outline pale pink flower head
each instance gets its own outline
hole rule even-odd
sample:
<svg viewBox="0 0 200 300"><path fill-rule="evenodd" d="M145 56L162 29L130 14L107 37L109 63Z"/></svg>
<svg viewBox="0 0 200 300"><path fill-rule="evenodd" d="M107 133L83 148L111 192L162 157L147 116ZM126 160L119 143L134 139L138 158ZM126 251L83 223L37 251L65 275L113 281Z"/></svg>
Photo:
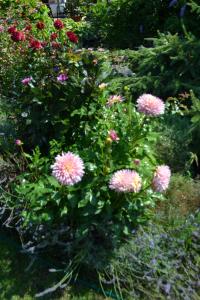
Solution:
<svg viewBox="0 0 200 300"><path fill-rule="evenodd" d="M63 82L67 80L68 80L68 78L67 74L63 73L61 73L57 78L58 81Z"/></svg>
<svg viewBox="0 0 200 300"><path fill-rule="evenodd" d="M0 27L0 33L4 31L4 28L1 24Z"/></svg>
<svg viewBox="0 0 200 300"><path fill-rule="evenodd" d="M25 78L21 81L23 85L27 85L32 81L32 77L28 77L26 78Z"/></svg>
<svg viewBox="0 0 200 300"><path fill-rule="evenodd" d="M16 139L15 142L16 145L18 146L22 146L23 144L23 143L20 139Z"/></svg>
<svg viewBox="0 0 200 300"><path fill-rule="evenodd" d="M114 130L110 130L108 134L109 134L109 138L113 141L114 141L118 142L120 140L119 136L118 136L116 131Z"/></svg>
<svg viewBox="0 0 200 300"><path fill-rule="evenodd" d="M158 116L164 114L165 109L165 105L163 101L161 99L150 94L142 94L137 100L137 105L138 111L145 114L145 115L152 116Z"/></svg>
<svg viewBox="0 0 200 300"><path fill-rule="evenodd" d="M132 192L136 193L140 191L142 183L141 177L139 175L136 171L131 170L127 169L122 169L124 170L120 170L114 173L109 183L109 188L118 192Z"/></svg>
<svg viewBox="0 0 200 300"><path fill-rule="evenodd" d="M154 175L152 183L153 190L157 192L161 192L165 191L168 187L170 182L171 172L170 168L166 165L162 165L157 167L155 172Z"/></svg>
<svg viewBox="0 0 200 300"><path fill-rule="evenodd" d="M120 95L113 95L109 97L107 102L107 106L111 107L113 104L123 102L124 100L124 98Z"/></svg>
<svg viewBox="0 0 200 300"><path fill-rule="evenodd" d="M84 174L84 164L82 160L78 155L72 153L72 152L69 152L65 153L60 154L62 155L57 155L55 159L55 163L51 166L52 170L52 175L63 185L69 185L71 186L79 182L82 178Z"/></svg>

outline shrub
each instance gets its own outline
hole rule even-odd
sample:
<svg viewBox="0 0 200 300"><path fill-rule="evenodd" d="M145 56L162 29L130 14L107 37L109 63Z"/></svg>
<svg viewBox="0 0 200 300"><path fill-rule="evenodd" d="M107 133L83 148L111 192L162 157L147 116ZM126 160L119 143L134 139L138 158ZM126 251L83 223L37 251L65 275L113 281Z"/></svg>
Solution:
<svg viewBox="0 0 200 300"><path fill-rule="evenodd" d="M188 3L184 0L178 1L162 1L158 0L148 1L134 0L130 1L126 0L118 0L114 1L97 1L97 4L93 5L89 12L88 17L94 28L94 32L98 32L100 38L104 44L111 48L134 48L140 46L141 44L150 45L145 39L150 37L151 38L156 36L158 31L163 32L182 33L182 20L183 20L188 29L198 35L199 31L196 26L198 19L196 15L192 13Z"/></svg>
<svg viewBox="0 0 200 300"><path fill-rule="evenodd" d="M73 110L90 101L89 96L94 84L94 78L99 67L93 62L94 58L90 53L82 55L76 51L77 47L78 38L72 29L74 21L67 21L62 30L56 29L51 19L47 18L42 21L36 21L28 23L22 19L18 26L15 22L11 24L5 23L4 30L1 34L1 39L4 45L2 49L2 63L3 67L0 72L1 88L1 94L12 106L12 115L17 121L16 123L22 139L29 139L29 146L31 147L37 144L43 146L48 144L48 139L56 138L69 132L68 136L72 137L73 127L77 125L79 121L74 118L72 126L70 119L70 115ZM25 41L13 41L13 39L20 38L11 32L12 28L20 35L24 36ZM10 54L7 59L7 48ZM38 28L41 24L44 28Z"/></svg>

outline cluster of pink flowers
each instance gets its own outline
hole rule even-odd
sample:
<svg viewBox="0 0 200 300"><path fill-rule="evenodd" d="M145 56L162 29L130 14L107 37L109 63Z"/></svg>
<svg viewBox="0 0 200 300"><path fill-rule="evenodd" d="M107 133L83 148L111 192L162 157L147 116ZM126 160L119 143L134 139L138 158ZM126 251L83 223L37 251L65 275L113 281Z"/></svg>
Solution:
<svg viewBox="0 0 200 300"><path fill-rule="evenodd" d="M82 160L79 156L74 154L71 152L66 152L68 153L63 153L60 155L56 156L55 161L55 162L51 167L53 171L52 172L53 176L55 176L60 183L64 185L73 185L81 180L84 174L84 164Z"/></svg>
<svg viewBox="0 0 200 300"><path fill-rule="evenodd" d="M63 185L67 185L71 186L81 181L84 174L84 164L82 159L77 155L71 152L67 152L56 156L55 163L51 166L52 170L52 175ZM136 193L140 192L142 185L142 180L140 176L136 171L129 169L123 169L115 172L112 176L109 182L109 188L117 192L131 192ZM168 188L170 180L171 174L170 167L162 165L156 168L153 179L152 183L152 187L155 192L164 192ZM21 145L21 141L16 139L16 145ZM137 160L136 164L139 162Z"/></svg>
<svg viewBox="0 0 200 300"><path fill-rule="evenodd" d="M160 99L150 94L144 94L138 98L137 101L137 105L138 111L145 114L145 115L152 116L156 116L164 114L165 106L164 102Z"/></svg>

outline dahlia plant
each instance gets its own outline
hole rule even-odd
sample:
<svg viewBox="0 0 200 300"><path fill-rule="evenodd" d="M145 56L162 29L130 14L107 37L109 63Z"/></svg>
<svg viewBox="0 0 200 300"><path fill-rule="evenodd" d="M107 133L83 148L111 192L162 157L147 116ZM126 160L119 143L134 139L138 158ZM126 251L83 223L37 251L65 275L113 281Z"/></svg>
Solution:
<svg viewBox="0 0 200 300"><path fill-rule="evenodd" d="M121 241L122 237L128 234L140 223L146 221L157 200L162 198L162 194L168 187L171 173L169 167L159 164L156 159L155 146L158 136L152 129L152 123L155 119L164 113L164 102L158 98L148 94L142 95L135 106L126 96L116 95L109 95L109 91L98 89L96 103L99 109L94 111L94 107L90 106L87 113L92 119L82 118L79 128L74 128L74 135L75 143L68 144L64 137L58 141L54 140L50 142L50 153L49 157L44 157L37 147L33 155L21 153L30 161L27 167L27 171L19 176L13 187L13 192L22 200L16 205L21 213L22 220L26 227L41 224L48 226L59 227L60 223L66 225L69 239L83 239L91 235L94 239L102 232L102 226L106 226L104 234L110 234L109 239ZM74 115L83 114L83 107L74 111Z"/></svg>

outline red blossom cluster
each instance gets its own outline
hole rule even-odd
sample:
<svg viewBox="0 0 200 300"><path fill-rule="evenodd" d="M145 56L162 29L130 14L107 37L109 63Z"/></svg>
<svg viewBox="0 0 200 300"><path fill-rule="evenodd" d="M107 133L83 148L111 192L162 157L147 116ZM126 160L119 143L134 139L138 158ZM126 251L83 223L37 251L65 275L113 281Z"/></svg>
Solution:
<svg viewBox="0 0 200 300"><path fill-rule="evenodd" d="M74 43L78 43L78 39L77 35L73 32L71 31L70 31L66 32L66 33L70 41Z"/></svg>
<svg viewBox="0 0 200 300"><path fill-rule="evenodd" d="M58 30L60 30L64 28L64 26L63 22L59 19L58 19L54 21L54 27Z"/></svg>
<svg viewBox="0 0 200 300"><path fill-rule="evenodd" d="M26 37L25 36L24 32L22 31L18 31L16 27L17 26L12 26L8 28L8 33L11 34L11 39L16 42L24 41Z"/></svg>
<svg viewBox="0 0 200 300"><path fill-rule="evenodd" d="M29 41L29 48L33 49L34 50L38 50L43 48L48 45L49 42L45 41L41 41L37 40L34 36L32 36L30 32L32 29L32 25L28 23L26 25L22 31L21 29L21 31L17 29L17 25L16 23L14 24L8 28L8 32L10 35L11 39L15 42L21 42L26 40ZM52 48L57 49L61 48L61 43L57 41L55 40L57 40L59 36L57 32L52 32L49 37L50 45ZM70 42L74 43L78 43L78 37L75 33L71 31L67 31L66 34ZM54 20L54 25L55 29L60 30L64 28L64 23L59 19ZM35 26L39 30L43 30L45 27L45 23L41 21L38 21Z"/></svg>
<svg viewBox="0 0 200 300"><path fill-rule="evenodd" d="M36 25L36 26L39 30L43 30L45 28L45 24L43 22L39 21Z"/></svg>

